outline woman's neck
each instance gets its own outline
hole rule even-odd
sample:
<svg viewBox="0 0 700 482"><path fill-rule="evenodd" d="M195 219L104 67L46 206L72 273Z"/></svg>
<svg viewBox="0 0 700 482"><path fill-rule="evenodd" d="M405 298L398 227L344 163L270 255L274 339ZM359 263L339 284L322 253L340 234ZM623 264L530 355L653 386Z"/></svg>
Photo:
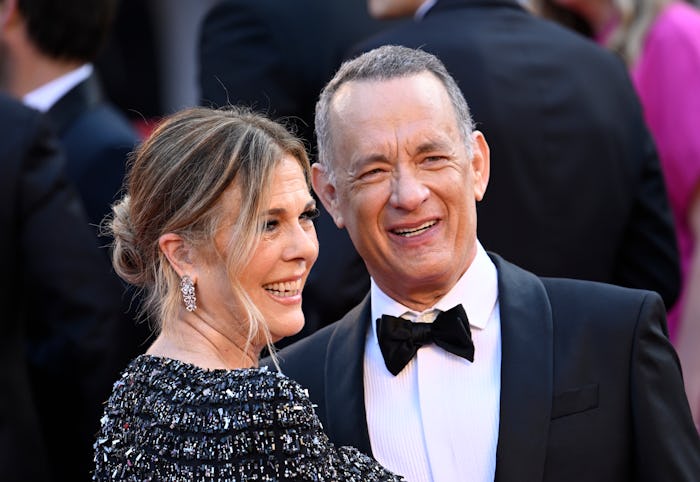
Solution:
<svg viewBox="0 0 700 482"><path fill-rule="evenodd" d="M256 367L258 363L259 351L250 345L246 346L246 338L238 333L224 333L195 313L190 313L165 325L164 329L149 348L146 353L150 355L161 356L175 359L207 369L232 369Z"/></svg>

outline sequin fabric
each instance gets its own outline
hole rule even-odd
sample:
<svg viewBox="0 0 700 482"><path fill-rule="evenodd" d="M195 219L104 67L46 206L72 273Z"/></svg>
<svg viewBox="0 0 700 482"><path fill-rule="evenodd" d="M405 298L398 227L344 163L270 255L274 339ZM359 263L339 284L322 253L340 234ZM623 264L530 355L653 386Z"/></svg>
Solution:
<svg viewBox="0 0 700 482"><path fill-rule="evenodd" d="M132 361L115 384L101 421L101 429L94 446L96 468L93 481L266 481L396 481L403 480L382 468L377 462L351 447L334 447L323 432L307 393L299 384L279 373L262 368L231 370L207 370L172 359L141 355Z"/></svg>

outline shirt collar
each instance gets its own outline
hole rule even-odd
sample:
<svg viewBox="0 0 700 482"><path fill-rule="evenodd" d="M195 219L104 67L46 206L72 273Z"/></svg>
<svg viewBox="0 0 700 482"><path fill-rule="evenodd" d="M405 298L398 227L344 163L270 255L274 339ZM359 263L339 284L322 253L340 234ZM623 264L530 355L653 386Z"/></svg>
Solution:
<svg viewBox="0 0 700 482"><path fill-rule="evenodd" d="M69 72L45 84L30 92L23 97L23 103L28 106L43 112L47 112L51 107L69 91L81 82L87 79L93 73L93 66L90 64L85 64L80 67Z"/></svg>
<svg viewBox="0 0 700 482"><path fill-rule="evenodd" d="M496 268L481 244L477 240L477 251L476 256L467 270L448 293L436 302L434 306L423 312L435 309L446 311L458 304L462 304L469 319L470 325L476 328L484 329L490 318L498 297L498 277ZM391 298L378 287L373 279L371 279L371 298L372 332L376 334L376 320L384 314L398 317L407 312L415 312Z"/></svg>

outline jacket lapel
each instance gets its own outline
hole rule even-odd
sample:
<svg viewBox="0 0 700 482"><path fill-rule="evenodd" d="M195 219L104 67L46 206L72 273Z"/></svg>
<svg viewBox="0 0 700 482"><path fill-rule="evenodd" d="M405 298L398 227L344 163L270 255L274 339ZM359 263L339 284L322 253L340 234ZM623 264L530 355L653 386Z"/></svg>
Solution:
<svg viewBox="0 0 700 482"><path fill-rule="evenodd" d="M516 482L539 481L543 479L553 394L553 332L551 308L544 286L537 277L505 261L497 255L490 254L498 270L502 346L500 423L497 453L496 482Z"/></svg>
<svg viewBox="0 0 700 482"><path fill-rule="evenodd" d="M97 79L93 73L86 79L78 84L70 90L53 105L47 113L53 124L56 130L60 135L64 134L67 127L71 125L74 120L84 112L101 102L102 98L101 90Z"/></svg>
<svg viewBox="0 0 700 482"><path fill-rule="evenodd" d="M369 294L364 300L337 323L337 327L329 340L325 376L325 389L327 432L337 445L352 445L368 455L372 455L367 425L364 398L363 375L363 364L366 336L370 318L370 309Z"/></svg>

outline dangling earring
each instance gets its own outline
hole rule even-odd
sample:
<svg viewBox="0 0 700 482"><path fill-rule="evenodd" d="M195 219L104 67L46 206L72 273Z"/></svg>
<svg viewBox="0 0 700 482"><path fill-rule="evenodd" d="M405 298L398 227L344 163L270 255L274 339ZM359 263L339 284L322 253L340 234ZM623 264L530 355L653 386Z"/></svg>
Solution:
<svg viewBox="0 0 700 482"><path fill-rule="evenodd" d="M183 296L183 300L186 308L189 312L193 312L197 308L196 304L195 285L192 279L188 275L184 275L181 279L180 288Z"/></svg>

